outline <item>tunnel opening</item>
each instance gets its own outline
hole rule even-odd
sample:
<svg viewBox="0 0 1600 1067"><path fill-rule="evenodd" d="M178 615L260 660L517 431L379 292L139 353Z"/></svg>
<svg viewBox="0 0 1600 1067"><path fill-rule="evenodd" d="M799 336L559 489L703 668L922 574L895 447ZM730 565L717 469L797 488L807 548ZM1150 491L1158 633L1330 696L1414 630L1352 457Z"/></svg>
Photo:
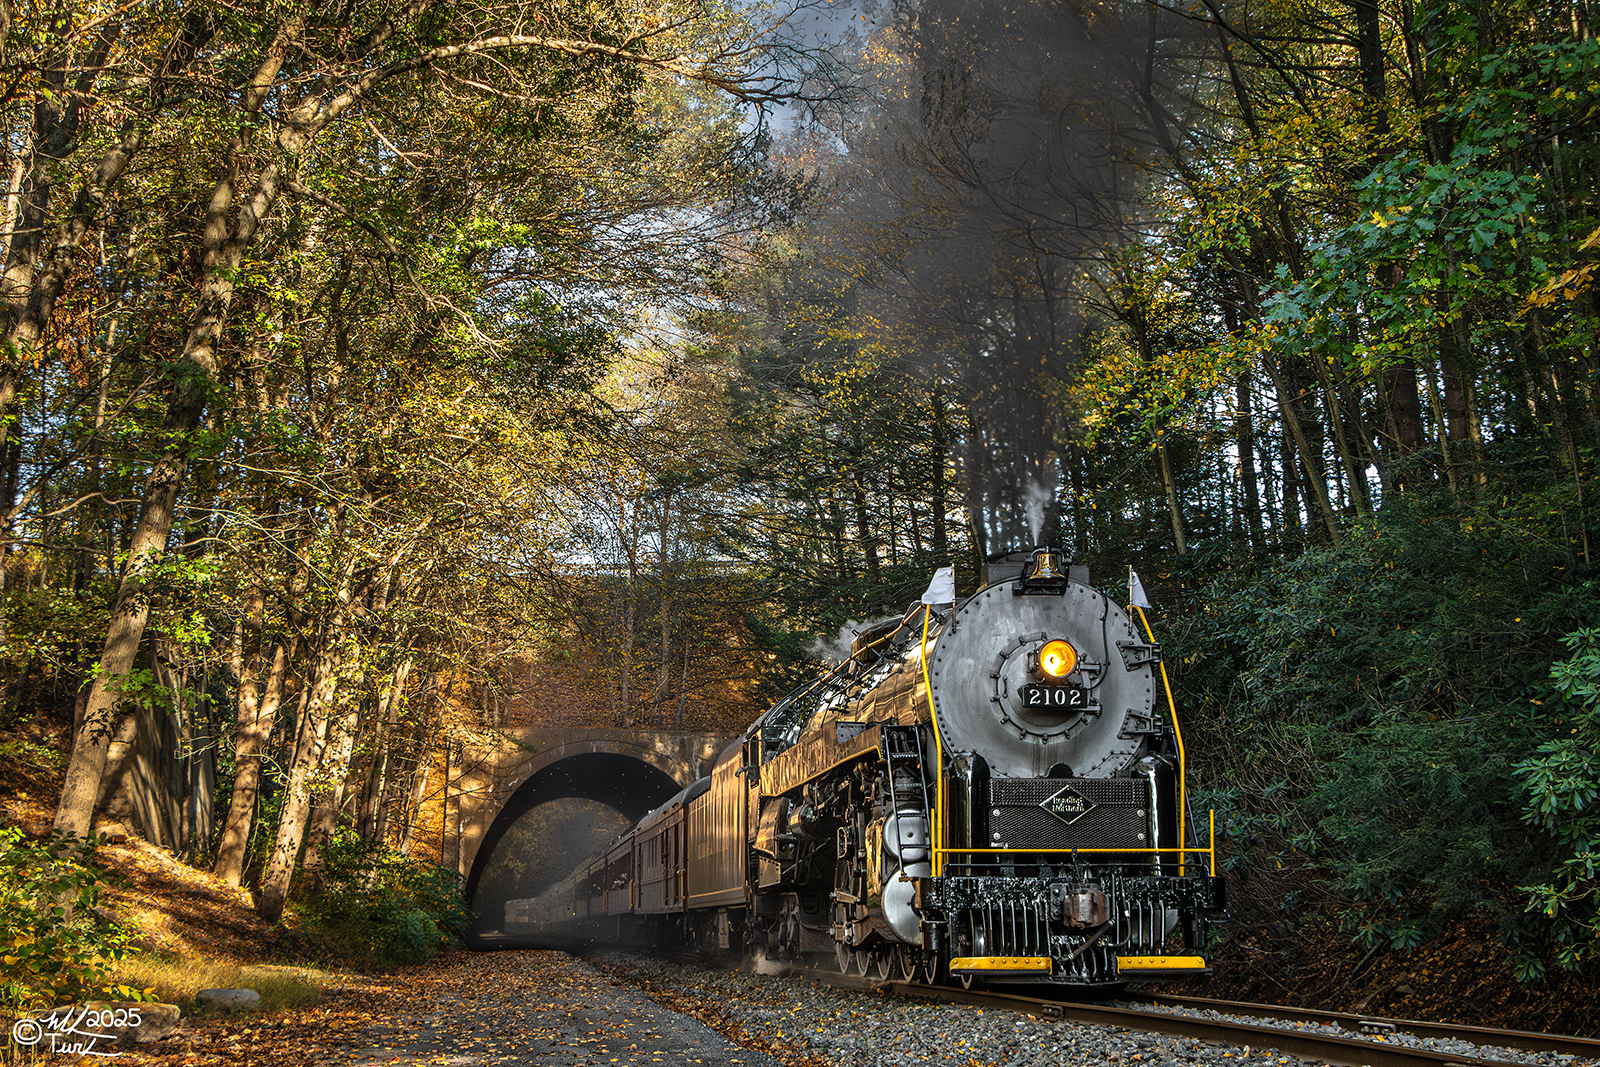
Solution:
<svg viewBox="0 0 1600 1067"><path fill-rule="evenodd" d="M479 849L466 885L466 897L473 916L467 939L469 946L483 948L509 945L502 932L505 900L531 896L557 881L648 812L684 788L663 770L635 757L612 753L584 753L557 760L533 774L513 795L492 823Z"/></svg>

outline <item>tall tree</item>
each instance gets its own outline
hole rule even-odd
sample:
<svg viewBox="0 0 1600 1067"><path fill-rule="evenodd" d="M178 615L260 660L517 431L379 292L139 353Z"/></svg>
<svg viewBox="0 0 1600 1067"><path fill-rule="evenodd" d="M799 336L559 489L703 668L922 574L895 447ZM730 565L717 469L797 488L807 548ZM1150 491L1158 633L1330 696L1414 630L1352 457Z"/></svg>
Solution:
<svg viewBox="0 0 1600 1067"><path fill-rule="evenodd" d="M191 467L210 448L206 417L230 386L228 330L254 255L285 223L280 206L286 192L320 204L345 207L316 187L318 174L335 175L351 161L351 148L375 154L389 174L412 165L419 146L402 132L419 109L469 107L468 126L497 111L525 136L589 144L608 137L701 153L692 163L708 161L716 143L677 145L654 134L645 97L648 84L694 85L725 98L761 106L792 95L780 43L728 11L694 6L665 21L658 11L622 5L582 12L533 4L485 7L414 0L397 7L374 3L331 14L272 8L250 18L200 16L199 25L172 30L169 53L184 61L183 95L164 96L124 124L115 171L94 179L102 197L138 150L177 134L213 149L215 177L204 200L194 240L183 250L192 267L186 326L174 340L165 375L162 445L148 472L95 678L68 766L56 823L64 832L86 834L122 692L149 617L151 585L157 579ZM511 256L482 266L503 284L538 280L527 257ZM435 307L471 333L474 308L445 299ZM365 227L387 245L395 266L405 267L384 222L365 221ZM91 49L68 77L92 77L105 57ZM145 84L161 87L177 78L176 59ZM406 281L427 300L430 281L412 274ZM455 132L456 123L424 124L430 133ZM198 130L181 128L189 114L206 115ZM238 94L217 96L216 85L243 85Z"/></svg>

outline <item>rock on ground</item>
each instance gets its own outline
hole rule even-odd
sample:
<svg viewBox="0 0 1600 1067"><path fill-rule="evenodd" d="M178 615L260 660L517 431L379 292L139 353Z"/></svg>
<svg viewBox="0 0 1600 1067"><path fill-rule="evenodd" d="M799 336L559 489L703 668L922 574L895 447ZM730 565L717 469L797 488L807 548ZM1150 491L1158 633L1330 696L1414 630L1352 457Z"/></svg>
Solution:
<svg viewBox="0 0 1600 1067"><path fill-rule="evenodd" d="M199 991L196 996L197 1001L203 1006L216 1009L228 1009L251 1008L258 1006L261 1000L260 994L256 990L247 988L214 988Z"/></svg>

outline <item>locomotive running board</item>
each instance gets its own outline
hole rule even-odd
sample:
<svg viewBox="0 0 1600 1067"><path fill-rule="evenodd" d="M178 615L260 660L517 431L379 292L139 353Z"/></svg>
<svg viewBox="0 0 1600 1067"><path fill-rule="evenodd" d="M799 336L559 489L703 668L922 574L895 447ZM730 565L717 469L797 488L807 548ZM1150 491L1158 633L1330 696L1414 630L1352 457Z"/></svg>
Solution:
<svg viewBox="0 0 1600 1067"><path fill-rule="evenodd" d="M985 957L959 957L951 959L948 970L952 973L1015 974L1052 973L1052 961L1050 957L1022 957L989 956Z"/></svg>
<svg viewBox="0 0 1600 1067"><path fill-rule="evenodd" d="M1211 968L1205 958L1200 956L1117 956L1116 962L1119 975L1125 972L1139 972L1140 979L1151 979L1168 976L1185 976L1197 973L1210 973Z"/></svg>

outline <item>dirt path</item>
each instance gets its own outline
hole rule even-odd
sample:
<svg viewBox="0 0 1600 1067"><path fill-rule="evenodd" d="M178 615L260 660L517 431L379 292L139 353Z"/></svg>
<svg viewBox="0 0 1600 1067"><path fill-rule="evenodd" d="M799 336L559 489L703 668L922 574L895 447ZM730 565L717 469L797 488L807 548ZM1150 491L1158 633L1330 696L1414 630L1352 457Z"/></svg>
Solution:
<svg viewBox="0 0 1600 1067"><path fill-rule="evenodd" d="M319 1007L273 1016L189 1020L177 1037L118 1058L121 1064L183 1065L200 1064L319 1065L432 1064L462 1067L496 1064L541 1067L634 1064L668 1067L781 1067L779 1061L758 1050L741 1047L692 1017L657 1005L635 987L602 974L583 961L552 952L525 951L488 954L451 953L428 966L389 977L355 979L336 989Z"/></svg>

